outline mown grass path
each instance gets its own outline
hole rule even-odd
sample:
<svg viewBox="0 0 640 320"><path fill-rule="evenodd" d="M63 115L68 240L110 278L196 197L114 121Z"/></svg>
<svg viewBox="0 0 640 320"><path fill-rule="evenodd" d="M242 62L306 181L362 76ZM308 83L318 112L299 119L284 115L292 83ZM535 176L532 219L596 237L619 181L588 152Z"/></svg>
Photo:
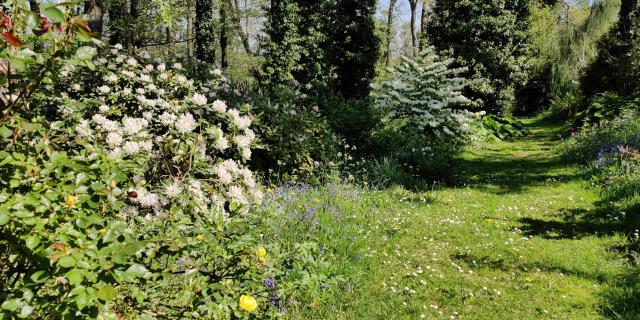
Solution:
<svg viewBox="0 0 640 320"><path fill-rule="evenodd" d="M304 317L322 319L576 319L630 318L621 316L624 294L616 293L617 286L628 272L628 260L618 248L624 246L627 240L623 233L617 233L607 225L588 221L582 218L593 211L597 196L576 168L564 163L558 151L560 127L538 120L525 120L532 134L516 141L484 143L470 148L465 154L456 175L457 185L433 191L435 201L422 203L419 194L396 189L381 191L363 191L357 201L342 199L344 209L353 214L351 225L365 247L359 249L366 254L356 256L344 266L356 283L354 288L321 300L329 302L314 309ZM347 254L358 245L353 243L334 249Z"/></svg>

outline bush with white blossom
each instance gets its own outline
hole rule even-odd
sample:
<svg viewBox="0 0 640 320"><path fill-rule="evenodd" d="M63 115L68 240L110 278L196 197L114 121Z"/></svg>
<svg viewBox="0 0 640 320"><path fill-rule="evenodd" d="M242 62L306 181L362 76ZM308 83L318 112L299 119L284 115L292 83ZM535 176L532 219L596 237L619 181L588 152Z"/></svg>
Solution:
<svg viewBox="0 0 640 320"><path fill-rule="evenodd" d="M395 70L391 69L390 74L391 79L373 87L377 106L386 112L386 121L397 130L403 132L408 135L417 137L418 148L440 143L455 145L465 140L472 133L471 126L476 116L464 108L476 103L463 96L462 92L467 82L460 74L466 70L462 68L451 68L452 59L442 59L435 52L433 46L424 50L414 59L405 57Z"/></svg>
<svg viewBox="0 0 640 320"><path fill-rule="evenodd" d="M181 68L128 55L115 46L84 68L71 62L48 74L48 80L35 91L28 104L12 113L0 126L0 234L0 264L3 280L0 317L33 317L111 319L127 317L144 319L179 318L245 319L259 312L261 318L277 317L282 311L268 305L274 295L288 300L296 284L285 282L286 272L279 267L278 251L263 248L254 231L263 220L249 209L263 197L253 173L247 166L256 137L251 129L252 118L219 98L215 90L200 88L181 73ZM263 279L270 279L279 286L264 287ZM289 252L286 259L296 259L298 252ZM210 82L208 88L215 88L218 84Z"/></svg>

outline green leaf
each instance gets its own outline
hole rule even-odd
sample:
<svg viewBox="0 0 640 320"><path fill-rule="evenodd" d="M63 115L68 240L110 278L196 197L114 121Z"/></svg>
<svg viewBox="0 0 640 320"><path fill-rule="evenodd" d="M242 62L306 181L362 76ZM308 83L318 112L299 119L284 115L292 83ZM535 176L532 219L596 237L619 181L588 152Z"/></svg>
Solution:
<svg viewBox="0 0 640 320"><path fill-rule="evenodd" d="M63 12L60 10L54 7L43 8L42 12L46 17L53 21L57 23L61 23L65 21L65 17Z"/></svg>
<svg viewBox="0 0 640 320"><path fill-rule="evenodd" d="M26 247L32 250L37 247L40 243L40 237L37 235L33 235L26 239Z"/></svg>
<svg viewBox="0 0 640 320"><path fill-rule="evenodd" d="M42 283L46 281L49 277L47 273L45 271L41 270L42 271L38 271L30 276L30 278L33 282L38 283Z"/></svg>
<svg viewBox="0 0 640 320"><path fill-rule="evenodd" d="M29 305L23 305L20 312L19 316L22 318L26 318L28 316L33 312L34 309L35 308Z"/></svg>
<svg viewBox="0 0 640 320"><path fill-rule="evenodd" d="M117 293L116 289L112 286L111 285L107 285L107 286L100 288L97 292L97 297L102 300L106 302L110 301L116 298L117 294Z"/></svg>
<svg viewBox="0 0 640 320"><path fill-rule="evenodd" d="M58 265L62 267L67 268L72 267L76 265L76 261L73 257L69 256L65 256L61 258L60 258L58 262Z"/></svg>
<svg viewBox="0 0 640 320"><path fill-rule="evenodd" d="M97 50L95 48L88 46L84 46L79 48L78 48L76 52L76 57L81 60L89 60L91 59L97 54Z"/></svg>
<svg viewBox="0 0 640 320"><path fill-rule="evenodd" d="M1 126L0 129L0 136L2 136L4 138L8 138L12 136L14 132L5 126Z"/></svg>
<svg viewBox="0 0 640 320"><path fill-rule="evenodd" d="M8 214L6 213L0 213L0 226L2 226L6 224L10 221L10 218Z"/></svg>
<svg viewBox="0 0 640 320"><path fill-rule="evenodd" d="M136 264L129 267L126 272L136 277L142 277L146 276L149 272L147 268L139 264Z"/></svg>
<svg viewBox="0 0 640 320"><path fill-rule="evenodd" d="M74 286L76 286L81 285L84 278L83 273L83 271L79 269L73 269L66 273L67 280L68 279L70 284Z"/></svg>
<svg viewBox="0 0 640 320"><path fill-rule="evenodd" d="M19 299L9 299L11 300L7 300L1 304L1 309L12 311L15 311L22 307L23 304L21 300Z"/></svg>

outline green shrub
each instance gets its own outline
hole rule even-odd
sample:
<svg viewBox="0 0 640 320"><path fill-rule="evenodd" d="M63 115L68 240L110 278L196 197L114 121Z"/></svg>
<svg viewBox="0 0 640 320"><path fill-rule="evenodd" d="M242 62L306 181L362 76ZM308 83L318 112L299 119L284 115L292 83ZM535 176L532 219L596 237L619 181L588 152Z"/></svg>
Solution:
<svg viewBox="0 0 640 320"><path fill-rule="evenodd" d="M625 114L625 113L636 112L640 110L640 93L637 93L628 97L621 97L614 93L608 92L597 95L591 100L587 108L583 111L577 114L577 119L580 124L597 124L607 120L612 120Z"/></svg>

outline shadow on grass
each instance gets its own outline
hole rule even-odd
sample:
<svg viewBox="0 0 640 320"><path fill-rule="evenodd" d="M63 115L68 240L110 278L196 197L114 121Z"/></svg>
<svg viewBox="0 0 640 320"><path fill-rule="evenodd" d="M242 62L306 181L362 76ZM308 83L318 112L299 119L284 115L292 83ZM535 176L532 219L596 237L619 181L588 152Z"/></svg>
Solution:
<svg viewBox="0 0 640 320"><path fill-rule="evenodd" d="M601 295L603 301L600 307L603 316L608 319L640 319L640 269L638 262L640 243L634 234L640 227L640 202L630 203L625 206L616 205L615 199L607 198L596 203L596 210L572 209L564 210L557 215L555 220L550 220L523 218L518 221L524 225L520 228L526 236L539 237L547 239L578 239L590 236L603 236L620 235L630 240L623 245L617 245L610 248L628 259L629 265L623 266L626 274L622 277L614 279L602 279L573 272L578 276L591 278L602 282L606 285ZM571 270L560 270L565 273L571 273Z"/></svg>
<svg viewBox="0 0 640 320"><path fill-rule="evenodd" d="M564 129L556 123L541 119L527 121L526 126L531 133L527 136L510 142L505 142L500 147L492 149L488 147L474 152L470 150L465 157L459 161L460 169L456 176L456 186L469 186L497 194L519 193L529 187L581 179L585 177L576 170L569 170L563 158L554 150L561 142L558 136L564 134Z"/></svg>

